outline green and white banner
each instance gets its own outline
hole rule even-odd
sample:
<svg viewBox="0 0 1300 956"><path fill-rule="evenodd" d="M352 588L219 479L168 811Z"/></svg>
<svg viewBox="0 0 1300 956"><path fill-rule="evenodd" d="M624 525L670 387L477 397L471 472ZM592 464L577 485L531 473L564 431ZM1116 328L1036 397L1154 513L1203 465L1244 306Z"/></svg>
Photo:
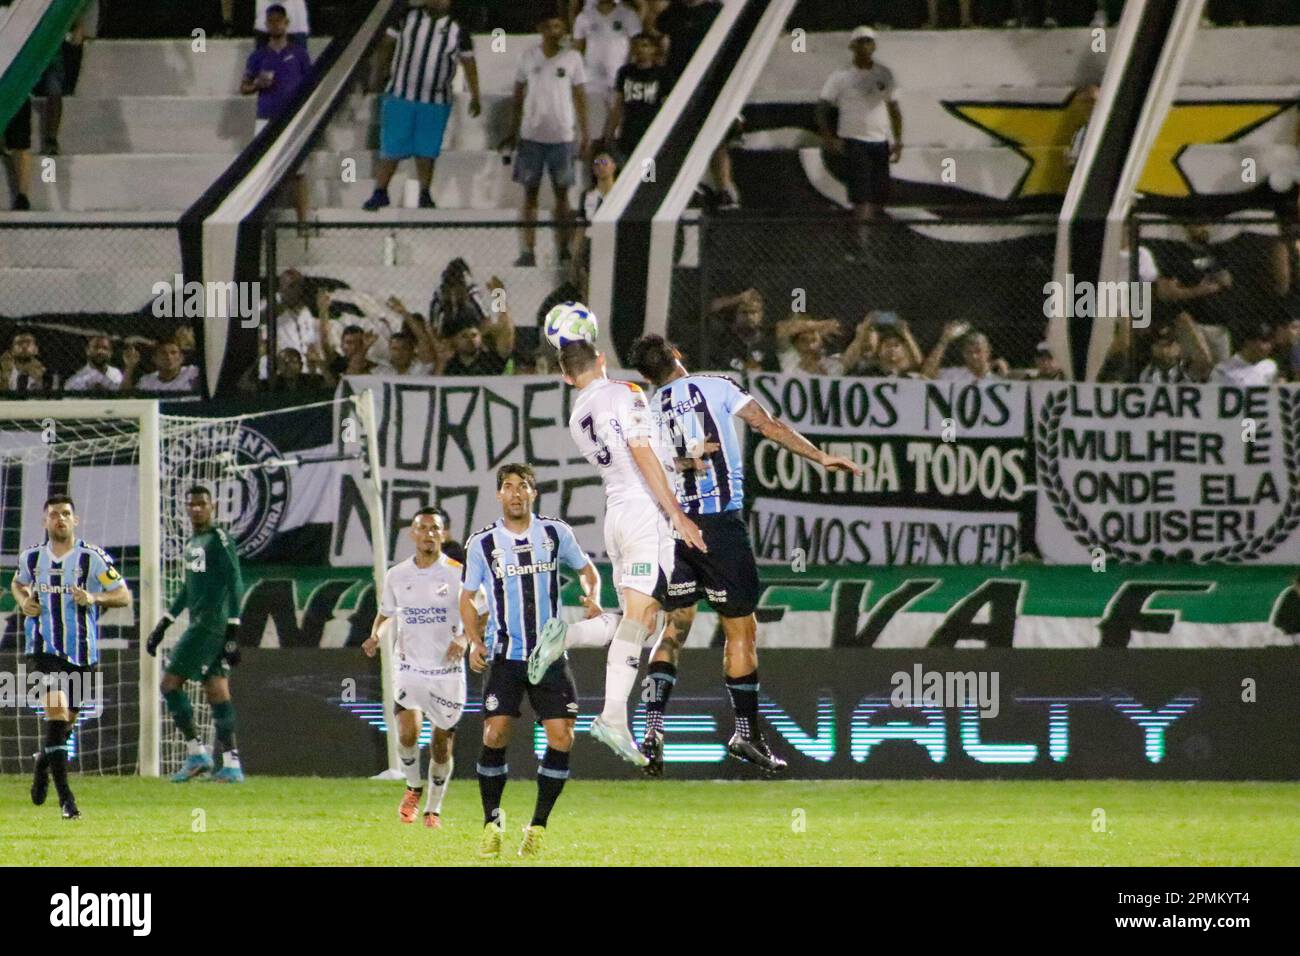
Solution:
<svg viewBox="0 0 1300 956"><path fill-rule="evenodd" d="M760 571L764 588L757 614L759 643L764 648L872 647L877 648L1232 648L1294 646L1300 642L1300 589L1289 570L1278 567L1168 565L1158 569L1116 564L1101 572L1084 567L1021 565L1002 570L976 567L847 567L795 569L767 566ZM367 637L376 607L369 570L247 564L243 642L270 647L355 647ZM718 618L703 605L687 640L688 647L721 646ZM577 582L569 580L563 592L568 617L580 616ZM608 566L601 565L605 607L615 607Z"/></svg>

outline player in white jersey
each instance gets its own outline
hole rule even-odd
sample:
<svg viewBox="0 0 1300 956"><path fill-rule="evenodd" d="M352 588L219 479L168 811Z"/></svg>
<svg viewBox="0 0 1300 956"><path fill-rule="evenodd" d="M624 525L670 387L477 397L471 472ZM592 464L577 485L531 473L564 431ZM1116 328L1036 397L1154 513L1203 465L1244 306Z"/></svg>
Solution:
<svg viewBox="0 0 1300 956"><path fill-rule="evenodd" d="M421 784L419 734L426 714L433 726L424 819L426 828L439 828L441 807L453 768L452 750L455 730L467 698L463 655L467 644L459 610L461 564L442 554L443 520L437 508L426 507L416 513L409 528L416 554L387 571L377 614L369 638L362 644L364 652L373 658L381 640L380 629L391 619L395 625L393 672L399 736L398 752L407 787L398 811L402 823L413 823L423 788Z"/></svg>
<svg viewBox="0 0 1300 956"><path fill-rule="evenodd" d="M673 529L691 547L706 549L696 524L684 514L676 498L645 396L636 384L607 378L605 358L591 345L580 341L563 347L559 360L566 382L578 389L570 419L570 430L583 456L599 469L608 501L603 534L624 616L608 644L605 703L601 715L593 721L590 733L629 762L642 767L648 762L636 746L627 723L627 701L636 679L642 646L656 629L661 600L671 575L674 547ZM562 633L550 641L541 641L534 653L542 663L557 658L565 647Z"/></svg>

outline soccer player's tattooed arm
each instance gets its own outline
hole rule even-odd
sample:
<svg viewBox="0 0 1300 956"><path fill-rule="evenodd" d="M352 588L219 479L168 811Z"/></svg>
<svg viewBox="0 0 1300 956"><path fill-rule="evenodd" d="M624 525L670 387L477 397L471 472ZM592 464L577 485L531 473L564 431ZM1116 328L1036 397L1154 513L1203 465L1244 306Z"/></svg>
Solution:
<svg viewBox="0 0 1300 956"><path fill-rule="evenodd" d="M775 442L791 451L832 471L841 470L861 475L861 467L845 457L828 455L787 424L773 417L759 402L751 400L743 405L737 413L745 423L763 436Z"/></svg>

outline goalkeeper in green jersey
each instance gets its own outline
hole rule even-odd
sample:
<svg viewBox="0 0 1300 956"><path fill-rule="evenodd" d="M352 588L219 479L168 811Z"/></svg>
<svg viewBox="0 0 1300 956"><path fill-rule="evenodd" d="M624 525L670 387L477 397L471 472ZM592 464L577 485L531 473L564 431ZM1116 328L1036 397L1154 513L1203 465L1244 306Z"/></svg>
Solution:
<svg viewBox="0 0 1300 956"><path fill-rule="evenodd" d="M168 710L187 743L187 755L183 768L170 778L175 783L210 774L212 781L238 783L244 779L235 739L235 715L228 682L231 667L239 664L238 629L243 585L234 541L224 529L213 526L214 503L209 489L197 485L188 491L186 506L194 531L184 550L185 585L148 639L146 650L155 656L167 629L184 608L189 610L189 624L173 650L160 685ZM196 731L191 703L184 687L187 680L201 681L211 707L219 752L219 769Z"/></svg>

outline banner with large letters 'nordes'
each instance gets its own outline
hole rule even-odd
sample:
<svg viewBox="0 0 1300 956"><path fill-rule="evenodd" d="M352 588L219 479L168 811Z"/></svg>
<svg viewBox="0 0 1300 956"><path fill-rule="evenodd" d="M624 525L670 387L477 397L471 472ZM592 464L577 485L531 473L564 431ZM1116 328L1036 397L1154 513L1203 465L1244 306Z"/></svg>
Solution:
<svg viewBox="0 0 1300 956"><path fill-rule="evenodd" d="M1300 387L1244 388L1214 385L1136 385L992 382L961 385L942 381L854 379L758 374L748 382L755 397L827 452L851 457L864 469L861 477L829 473L762 437L748 440L746 485L752 541L760 560L817 564L859 563L877 565L1004 565L1029 557L1056 563L1300 563Z"/></svg>
<svg viewBox="0 0 1300 956"><path fill-rule="evenodd" d="M461 541L501 517L494 472L506 462L527 462L534 468L538 485L537 513L565 519L574 529L582 546L592 555L603 555L604 494L598 472L580 456L567 427L572 391L558 376L505 376L489 378L456 378L349 376L340 387L342 395L373 389L378 415L379 452L390 553L397 560L410 555L411 545L401 532L420 508L437 504L449 512L452 536ZM342 510L330 562L337 565L365 565L370 559L369 529L361 509Z"/></svg>

